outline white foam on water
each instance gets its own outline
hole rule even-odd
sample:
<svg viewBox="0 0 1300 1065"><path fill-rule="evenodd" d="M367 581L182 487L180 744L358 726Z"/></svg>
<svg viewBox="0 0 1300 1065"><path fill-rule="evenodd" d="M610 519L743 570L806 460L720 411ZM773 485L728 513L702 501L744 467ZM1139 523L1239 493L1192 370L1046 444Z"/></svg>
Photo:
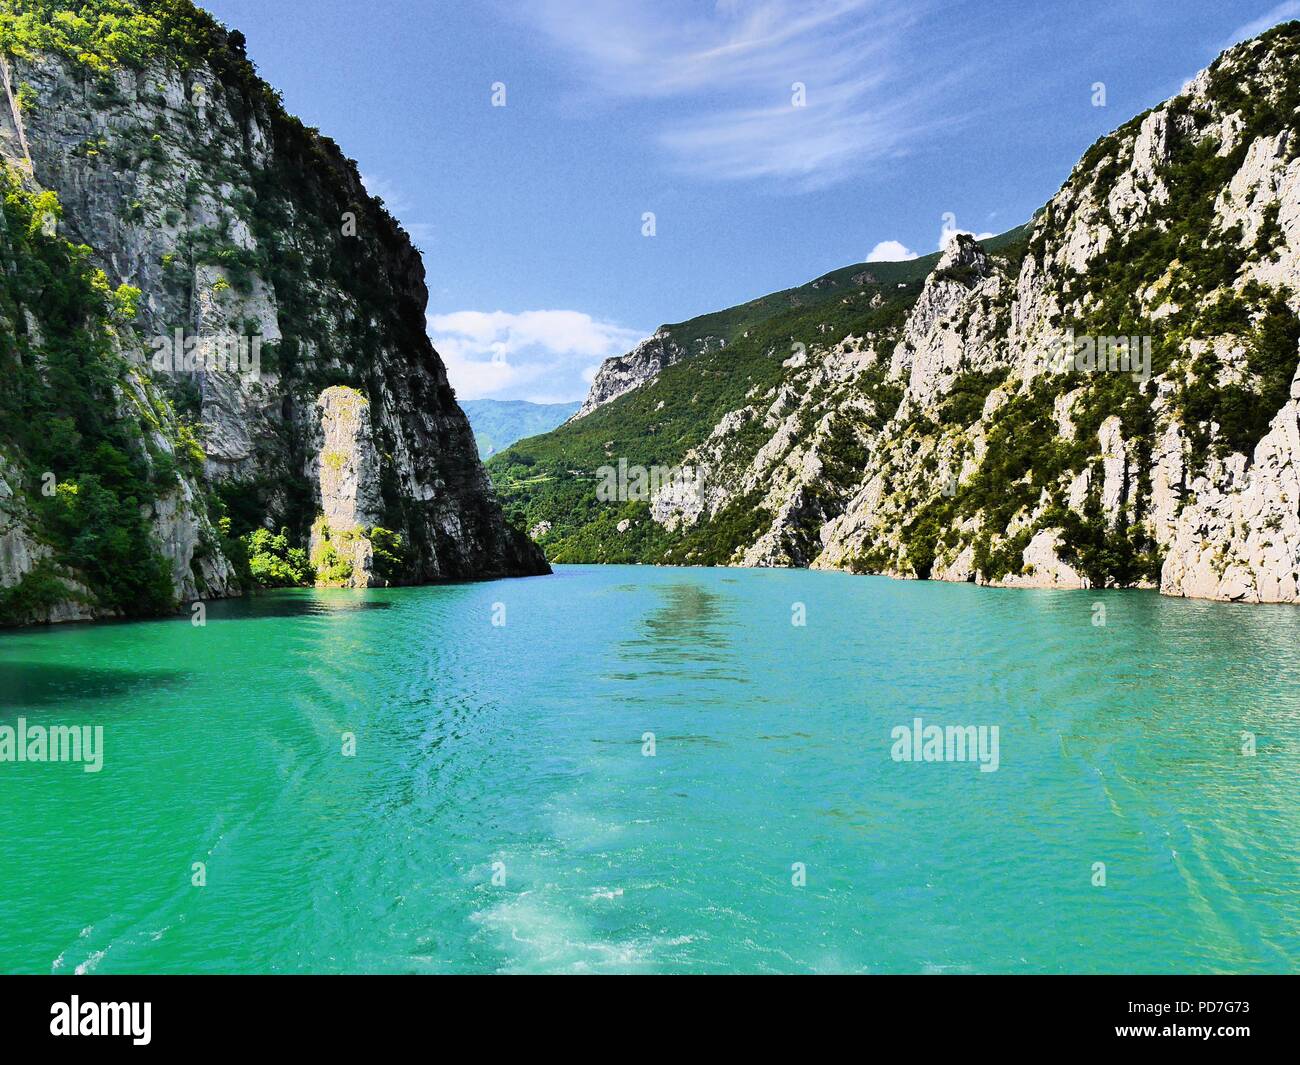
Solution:
<svg viewBox="0 0 1300 1065"><path fill-rule="evenodd" d="M694 935L663 936L658 935L625 939L602 939L579 917L542 893L530 892L509 898L474 914L471 919L496 939L496 947L509 958L501 968L509 972L641 972L652 971L671 960L662 956L665 950L684 946L696 940ZM597 895L614 899L622 894L622 889L601 889Z"/></svg>
<svg viewBox="0 0 1300 1065"><path fill-rule="evenodd" d="M51 967L52 971L56 971L62 968L65 962L66 956L70 947L66 947L54 960ZM93 931L95 927L93 923L83 928L77 939L87 939Z"/></svg>
<svg viewBox="0 0 1300 1065"><path fill-rule="evenodd" d="M77 966L74 970L74 975L85 975L93 971L106 955L111 946L102 950L93 952L87 959Z"/></svg>

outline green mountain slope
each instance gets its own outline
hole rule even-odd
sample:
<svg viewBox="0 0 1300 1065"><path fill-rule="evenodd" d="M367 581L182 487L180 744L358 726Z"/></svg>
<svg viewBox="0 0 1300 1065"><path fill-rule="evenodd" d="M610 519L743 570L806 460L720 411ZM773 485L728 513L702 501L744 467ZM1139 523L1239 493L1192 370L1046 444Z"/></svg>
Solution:
<svg viewBox="0 0 1300 1065"><path fill-rule="evenodd" d="M645 501L634 500L613 507L596 499L597 471L624 458L630 466L675 468L690 450L704 442L723 417L745 405L746 397L778 386L789 372L783 363L802 347L836 345L848 337L889 336L899 331L941 256L937 252L911 261L857 264L830 272L806 284L665 328L675 342L697 353L663 370L654 380L549 433L521 440L487 463L510 520L523 529L551 523L541 542L553 562L654 562L679 560L702 545L641 521L631 536L617 532L619 521L640 519L648 509ZM1016 263L1027 245L1029 227L1025 224L989 240L987 246ZM900 400L902 389L879 374L873 383L881 422ZM705 537L718 545L704 556L721 561L742 531L731 527L729 515L721 521L727 532ZM740 502L732 509L743 527L754 518ZM760 428L749 436L751 454L767 441Z"/></svg>
<svg viewBox="0 0 1300 1065"><path fill-rule="evenodd" d="M920 283L933 271L940 258L939 251L912 260L855 264L832 271L800 286L769 294L743 304L666 327L680 345L690 350L700 341L722 338L730 343L777 317L847 299L853 303L869 302L876 293L889 293L889 288ZM1028 223L986 240L983 245L989 252L1002 252L1025 240L1030 227Z"/></svg>

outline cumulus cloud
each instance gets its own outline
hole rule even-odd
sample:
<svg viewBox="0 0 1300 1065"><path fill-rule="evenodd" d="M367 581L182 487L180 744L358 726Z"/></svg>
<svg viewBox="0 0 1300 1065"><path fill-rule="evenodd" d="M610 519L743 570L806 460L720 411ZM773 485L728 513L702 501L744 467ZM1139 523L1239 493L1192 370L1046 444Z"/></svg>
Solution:
<svg viewBox="0 0 1300 1065"><path fill-rule="evenodd" d="M535 0L526 14L587 80L593 105L662 102L656 140L685 171L716 179L774 178L812 189L841 180L872 161L898 152L919 138L931 136L947 119L932 119L935 109L926 103L940 86L901 69L902 37L918 16L918 5L887 4L881 0L722 0L709 6L683 0L650 4L628 0Z"/></svg>
<svg viewBox="0 0 1300 1065"><path fill-rule="evenodd" d="M554 402L583 398L602 359L628 351L644 335L637 331L571 310L536 310L517 313L465 311L428 316L428 332L446 365L451 382L461 399L494 398Z"/></svg>
<svg viewBox="0 0 1300 1065"><path fill-rule="evenodd" d="M945 216L940 232L937 249L942 252L958 234L971 236L980 241L988 239L996 235L991 232L976 232L958 227L954 216L950 214Z"/></svg>
<svg viewBox="0 0 1300 1065"><path fill-rule="evenodd" d="M867 263L903 261L919 258L918 253L908 248L901 242L894 240L887 240L878 243L873 247L866 259Z"/></svg>

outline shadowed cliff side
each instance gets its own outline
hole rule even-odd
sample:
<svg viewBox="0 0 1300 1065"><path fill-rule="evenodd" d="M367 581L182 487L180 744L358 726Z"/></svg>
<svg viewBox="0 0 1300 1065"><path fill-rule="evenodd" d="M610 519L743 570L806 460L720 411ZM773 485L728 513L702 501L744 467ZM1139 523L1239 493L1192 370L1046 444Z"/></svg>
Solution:
<svg viewBox="0 0 1300 1065"><path fill-rule="evenodd" d="M6 167L5 299L0 305L0 374L10 394L0 407L0 613L10 622L164 612L183 600L236 594L257 585L324 583L364 586L544 573L549 570L538 548L504 520L441 360L425 334L426 282L421 256L333 142L289 116L244 55L242 39L184 0L0 0L0 53L6 90L0 98L0 156ZM90 494L111 500L101 542L87 542L74 503ZM153 576L129 594L115 587L114 571L145 558ZM52 283L78 295L62 304L46 299ZM94 374L86 374L86 337L98 348ZM119 536L132 508L144 524Z"/></svg>

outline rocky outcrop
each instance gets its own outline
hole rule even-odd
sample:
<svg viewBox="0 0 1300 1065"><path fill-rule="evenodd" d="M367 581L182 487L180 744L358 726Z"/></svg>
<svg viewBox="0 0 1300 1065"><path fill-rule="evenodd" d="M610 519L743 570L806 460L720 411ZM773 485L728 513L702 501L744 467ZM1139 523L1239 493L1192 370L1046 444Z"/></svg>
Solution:
<svg viewBox="0 0 1300 1065"><path fill-rule="evenodd" d="M1161 576L1161 589L1165 594L1246 602L1300 602L1300 370L1291 389L1291 400L1279 411L1249 462L1240 454L1191 483L1191 498L1178 516Z"/></svg>
<svg viewBox="0 0 1300 1065"><path fill-rule="evenodd" d="M968 234L958 234L950 240L909 317L891 360L891 376L908 380L907 400L920 410L929 409L950 390L960 372L986 370L1006 363L996 336L997 323L983 308L995 305L1008 281L1001 272L994 270L984 249ZM960 313L967 308L974 308L970 316Z"/></svg>
<svg viewBox="0 0 1300 1065"><path fill-rule="evenodd" d="M319 574L327 568L322 561L331 550L345 575L330 582L361 588L384 581L376 580L371 532L382 514L382 499L378 486L379 460L372 442L369 403L361 393L345 386L335 386L323 391L317 401L320 441L313 449L319 455L314 468L306 472L317 480L322 512L312 528L310 552Z"/></svg>
<svg viewBox="0 0 1300 1065"><path fill-rule="evenodd" d="M33 539L30 532L31 518L20 497L21 474L0 457L0 587L17 590L41 571L37 567L50 566L52 553L49 547ZM26 623L46 623L60 621L87 620L93 616L90 605L91 597L86 589L77 585L68 572L50 568L50 579L58 582L60 591L55 601L38 601L18 604L15 620Z"/></svg>
<svg viewBox="0 0 1300 1065"><path fill-rule="evenodd" d="M588 395L582 406L570 421L581 419L599 407L654 379L662 370L678 361L686 355L686 351L674 341L668 327L662 327L627 354L605 359L595 377Z"/></svg>
<svg viewBox="0 0 1300 1065"><path fill-rule="evenodd" d="M316 526L351 498L356 527L380 526L401 540L400 561L389 579L400 583L546 572L540 550L505 521L480 463L470 429L423 327L427 293L421 259L397 224L363 189L355 166L330 142L286 115L224 30L196 10L188 33L200 36L198 51L136 62L18 48L5 57L5 96L0 99L0 152L34 193L48 189L59 197L58 237L88 246L111 291L122 284L140 290L133 322L115 324L122 354L138 368L120 375L120 416L140 422L154 449L172 454L183 437L202 449L200 474L177 471L175 487L148 505L158 548L172 564L176 600L235 594L247 587L225 554L218 517L232 521L231 537L262 525L306 547ZM344 394L358 398L355 432L346 428ZM33 326L22 334L37 337L42 309L27 307ZM0 451L19 466L25 459L0 438ZM0 569L0 588L12 586L16 573ZM32 491L28 471L14 494Z"/></svg>
<svg viewBox="0 0 1300 1065"><path fill-rule="evenodd" d="M1088 580L1060 557L1062 550L1062 534L1060 529L1042 529L1035 533L1021 554L1021 566L1019 572L1008 574L996 582L980 581L1011 588L1070 589L1080 589L1089 587Z"/></svg>

